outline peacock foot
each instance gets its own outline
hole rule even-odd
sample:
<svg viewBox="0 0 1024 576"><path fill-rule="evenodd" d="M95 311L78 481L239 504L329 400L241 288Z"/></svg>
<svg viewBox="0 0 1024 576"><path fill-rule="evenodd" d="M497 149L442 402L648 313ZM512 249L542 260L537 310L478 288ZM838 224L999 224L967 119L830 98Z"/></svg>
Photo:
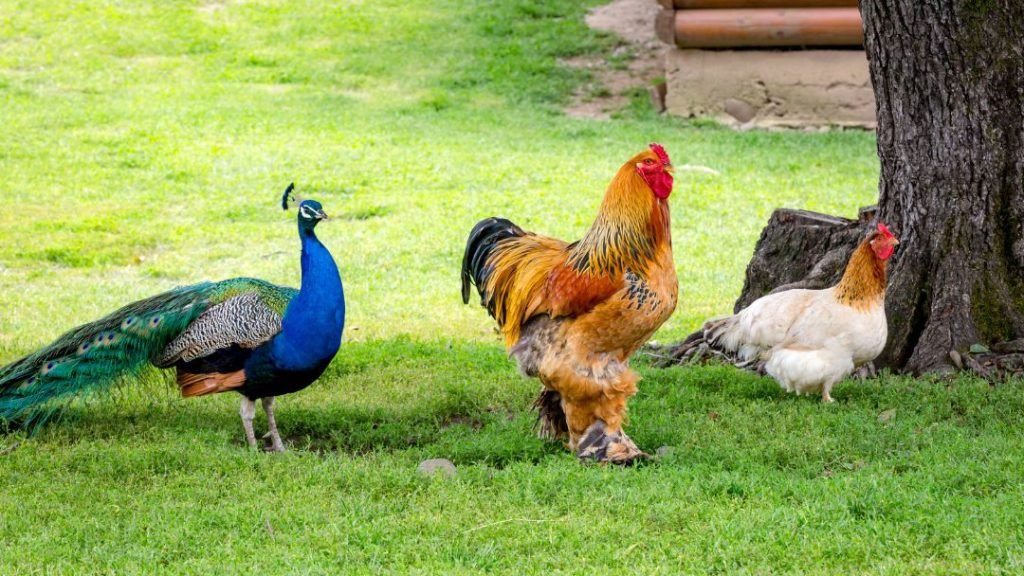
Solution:
<svg viewBox="0 0 1024 576"><path fill-rule="evenodd" d="M265 444L264 451L280 453L285 452L285 448L278 432L274 410L275 398L271 396L262 398L263 407L267 417L268 427L268 431L263 437L264 440L270 439L269 444Z"/></svg>
<svg viewBox="0 0 1024 576"><path fill-rule="evenodd" d="M632 440L621 430L609 433L606 428L606 424L601 420L597 420L587 428L577 445L576 454L582 460L593 460L597 462L624 465L632 464L640 460L649 459L650 455L640 450Z"/></svg>
<svg viewBox="0 0 1024 576"><path fill-rule="evenodd" d="M263 449L266 452L284 453L286 450L280 437L275 430L271 430L261 437L265 441Z"/></svg>

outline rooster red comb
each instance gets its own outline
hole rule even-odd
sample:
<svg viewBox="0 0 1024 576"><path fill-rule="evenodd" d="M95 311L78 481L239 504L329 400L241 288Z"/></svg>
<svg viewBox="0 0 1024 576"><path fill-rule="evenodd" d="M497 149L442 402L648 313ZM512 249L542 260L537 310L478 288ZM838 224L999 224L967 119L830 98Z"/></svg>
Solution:
<svg viewBox="0 0 1024 576"><path fill-rule="evenodd" d="M893 234L885 224L879 222L877 225L878 232L882 234L885 238L895 238L894 234Z"/></svg>
<svg viewBox="0 0 1024 576"><path fill-rule="evenodd" d="M668 155L664 148L659 144L655 143L651 143L649 146L652 151L656 154L661 161L663 165L670 165L671 163Z"/></svg>

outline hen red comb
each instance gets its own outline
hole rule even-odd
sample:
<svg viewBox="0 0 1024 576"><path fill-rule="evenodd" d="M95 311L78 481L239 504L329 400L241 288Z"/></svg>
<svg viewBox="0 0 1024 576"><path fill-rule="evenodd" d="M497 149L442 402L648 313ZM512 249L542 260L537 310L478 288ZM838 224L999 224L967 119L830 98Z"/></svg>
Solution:
<svg viewBox="0 0 1024 576"><path fill-rule="evenodd" d="M880 222L879 222L877 226L878 232L888 238L895 238L894 234L890 231L886 225Z"/></svg>
<svg viewBox="0 0 1024 576"><path fill-rule="evenodd" d="M671 164L669 157L667 153L663 147L659 144L655 143L650 143L650 148L659 158L664 165L668 165Z"/></svg>

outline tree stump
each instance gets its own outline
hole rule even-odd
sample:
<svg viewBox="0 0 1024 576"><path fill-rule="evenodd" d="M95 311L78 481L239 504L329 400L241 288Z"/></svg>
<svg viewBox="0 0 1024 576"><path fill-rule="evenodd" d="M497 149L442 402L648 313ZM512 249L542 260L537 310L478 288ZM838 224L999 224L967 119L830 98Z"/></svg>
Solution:
<svg viewBox="0 0 1024 576"><path fill-rule="evenodd" d="M770 293L796 288L819 289L833 285L840 279L850 255L869 230L876 210L874 206L861 209L857 220L817 213L804 210L778 209L772 214L755 247L753 256L748 265L742 292L735 304L733 312L738 312L760 297Z"/></svg>

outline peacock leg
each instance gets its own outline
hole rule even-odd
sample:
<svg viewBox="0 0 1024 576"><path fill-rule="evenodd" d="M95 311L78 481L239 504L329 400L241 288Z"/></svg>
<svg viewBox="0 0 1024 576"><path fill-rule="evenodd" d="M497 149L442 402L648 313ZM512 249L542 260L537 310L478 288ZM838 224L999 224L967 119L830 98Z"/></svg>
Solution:
<svg viewBox="0 0 1024 576"><path fill-rule="evenodd" d="M279 435L273 410L275 398L271 396L262 398L262 405L267 417L268 425L268 432L262 437L271 439L271 445L269 450L275 452L282 452L286 451Z"/></svg>
<svg viewBox="0 0 1024 576"><path fill-rule="evenodd" d="M253 429L253 421L256 409L255 401L245 396L242 396L240 414L248 445L251 447L256 447L256 441Z"/></svg>

